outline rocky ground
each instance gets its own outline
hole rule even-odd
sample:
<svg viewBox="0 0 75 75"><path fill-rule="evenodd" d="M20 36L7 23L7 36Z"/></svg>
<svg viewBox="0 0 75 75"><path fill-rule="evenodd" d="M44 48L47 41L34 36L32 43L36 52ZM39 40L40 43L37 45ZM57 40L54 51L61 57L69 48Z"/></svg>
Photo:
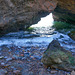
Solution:
<svg viewBox="0 0 75 75"><path fill-rule="evenodd" d="M46 47L42 47L36 46L35 47L33 46L29 47L31 46L27 47L20 47L12 45L11 46L3 45L5 46L1 46L0 49L0 75L70 75L70 72L67 72L62 70L54 69L50 69L50 67L48 68L44 66L41 62L42 55L43 53L46 49ZM71 74L71 75L75 75L75 74L74 70Z"/></svg>

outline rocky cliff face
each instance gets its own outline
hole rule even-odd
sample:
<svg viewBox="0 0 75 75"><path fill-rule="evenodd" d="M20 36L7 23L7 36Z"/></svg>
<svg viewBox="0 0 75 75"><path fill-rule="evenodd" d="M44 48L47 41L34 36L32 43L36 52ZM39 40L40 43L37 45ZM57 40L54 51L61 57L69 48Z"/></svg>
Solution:
<svg viewBox="0 0 75 75"><path fill-rule="evenodd" d="M56 0L0 0L0 34L2 35L9 32L22 30L29 27L31 24L37 23L40 19L40 17L46 16L48 14L55 9L57 2Z"/></svg>
<svg viewBox="0 0 75 75"><path fill-rule="evenodd" d="M75 0L57 0L58 2L57 6L54 11L53 14L54 19L57 21L57 20L60 21L64 21L75 24Z"/></svg>
<svg viewBox="0 0 75 75"><path fill-rule="evenodd" d="M73 23L75 24L75 0L0 0L0 35L2 35L9 32L17 31L22 30L27 28L32 24L37 23L40 19L41 17L45 16L51 12L53 12L53 16L55 20L64 21L68 22Z"/></svg>

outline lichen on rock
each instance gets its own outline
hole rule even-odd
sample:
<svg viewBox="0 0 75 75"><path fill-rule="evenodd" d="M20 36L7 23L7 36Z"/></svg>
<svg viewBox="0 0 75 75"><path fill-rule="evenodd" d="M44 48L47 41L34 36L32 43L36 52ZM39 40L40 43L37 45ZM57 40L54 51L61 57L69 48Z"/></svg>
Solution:
<svg viewBox="0 0 75 75"><path fill-rule="evenodd" d="M75 58L70 51L68 51L61 47L58 41L57 40L53 40L49 45L46 51L44 52L42 60L40 61L44 62L42 63L48 67L55 68L63 70L70 71L75 70Z"/></svg>

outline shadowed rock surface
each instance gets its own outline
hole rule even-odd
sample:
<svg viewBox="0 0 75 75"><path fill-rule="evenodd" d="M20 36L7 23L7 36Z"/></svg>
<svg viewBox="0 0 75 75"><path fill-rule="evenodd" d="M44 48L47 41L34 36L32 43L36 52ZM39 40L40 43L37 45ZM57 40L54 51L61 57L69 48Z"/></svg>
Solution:
<svg viewBox="0 0 75 75"><path fill-rule="evenodd" d="M30 26L31 25L37 23L40 19L40 18L45 16L49 14L50 12L54 12L53 13L54 20L63 21L69 22L75 24L75 1L73 0L0 0L0 35L3 35L9 32L19 31L20 30L24 30Z"/></svg>
<svg viewBox="0 0 75 75"><path fill-rule="evenodd" d="M75 0L57 0L58 2L57 6L54 11L53 14L54 20L57 21L63 21L68 22L72 24L75 24Z"/></svg>
<svg viewBox="0 0 75 75"><path fill-rule="evenodd" d="M75 39L75 30L73 31L72 31L68 34L74 41Z"/></svg>
<svg viewBox="0 0 75 75"><path fill-rule="evenodd" d="M40 18L45 16L49 14L49 13L55 9L57 3L56 0L51 0L53 1L49 0L36 0L38 1L34 0L0 0L0 35L2 35L9 32L12 32L26 29L27 28L31 25L37 23L40 19Z"/></svg>
<svg viewBox="0 0 75 75"><path fill-rule="evenodd" d="M42 60L43 64L47 66L48 67L55 68L63 70L70 71L75 70L75 58L72 54L72 53L66 50L61 47L58 41L54 40L49 44L49 45L47 49L44 53Z"/></svg>

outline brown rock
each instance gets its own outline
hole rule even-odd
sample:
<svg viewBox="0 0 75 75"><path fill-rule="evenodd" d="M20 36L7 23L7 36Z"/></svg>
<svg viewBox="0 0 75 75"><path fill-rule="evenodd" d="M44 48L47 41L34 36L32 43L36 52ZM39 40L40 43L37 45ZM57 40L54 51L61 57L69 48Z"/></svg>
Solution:
<svg viewBox="0 0 75 75"><path fill-rule="evenodd" d="M13 73L16 74L20 74L21 71L19 70L14 70Z"/></svg>
<svg viewBox="0 0 75 75"><path fill-rule="evenodd" d="M55 21L63 21L75 24L75 0L57 0L58 2L58 4L53 13L53 16Z"/></svg>
<svg viewBox="0 0 75 75"><path fill-rule="evenodd" d="M0 0L0 34L2 35L9 32L12 32L26 29L27 28L31 25L38 22L40 19L40 18L45 16L55 9L56 5L57 5L57 1L55 0Z"/></svg>

